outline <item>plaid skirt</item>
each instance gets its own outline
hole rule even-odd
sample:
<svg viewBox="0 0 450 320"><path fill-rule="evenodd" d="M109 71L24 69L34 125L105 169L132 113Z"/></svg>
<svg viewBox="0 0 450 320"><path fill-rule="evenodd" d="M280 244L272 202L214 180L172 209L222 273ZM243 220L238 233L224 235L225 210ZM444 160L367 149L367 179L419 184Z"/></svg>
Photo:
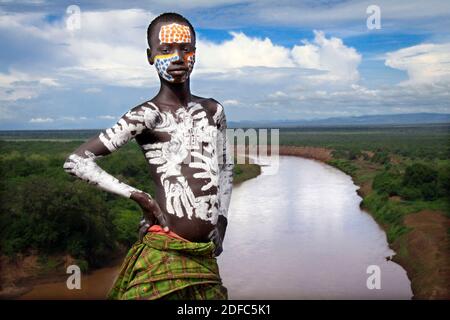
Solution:
<svg viewBox="0 0 450 320"><path fill-rule="evenodd" d="M117 277L108 295L107 299L119 299L123 300L134 299L144 299L148 300L159 299L172 299L195 300L205 299L222 300L228 299L227 289L222 284L216 259L213 254L215 248L213 241L202 243L185 241L161 234L148 232L142 241L137 241L128 252Z"/></svg>

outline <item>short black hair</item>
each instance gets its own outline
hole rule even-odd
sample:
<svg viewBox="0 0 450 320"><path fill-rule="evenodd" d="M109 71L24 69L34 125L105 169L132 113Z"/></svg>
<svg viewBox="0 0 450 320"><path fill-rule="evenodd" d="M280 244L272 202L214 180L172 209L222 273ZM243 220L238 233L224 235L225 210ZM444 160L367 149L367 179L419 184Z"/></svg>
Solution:
<svg viewBox="0 0 450 320"><path fill-rule="evenodd" d="M193 34L195 40L196 38L195 31L192 25L188 20L188 19L181 15L177 13L171 12L167 12L159 15L159 16L152 20L148 27L147 32L147 40L149 48L151 40L150 42L151 35L157 23L162 22L177 22L186 23L190 28Z"/></svg>

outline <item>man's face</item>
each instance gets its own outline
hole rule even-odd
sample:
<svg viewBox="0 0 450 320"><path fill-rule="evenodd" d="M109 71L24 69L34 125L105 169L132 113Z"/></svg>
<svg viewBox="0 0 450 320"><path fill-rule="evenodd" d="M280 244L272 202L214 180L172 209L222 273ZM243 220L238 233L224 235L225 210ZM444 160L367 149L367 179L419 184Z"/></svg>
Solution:
<svg viewBox="0 0 450 320"><path fill-rule="evenodd" d="M176 22L165 22L157 24L150 38L151 46L151 53L149 57L150 63L155 65L159 75L168 82L177 83L182 83L188 79L192 71L195 61L195 38L187 24Z"/></svg>

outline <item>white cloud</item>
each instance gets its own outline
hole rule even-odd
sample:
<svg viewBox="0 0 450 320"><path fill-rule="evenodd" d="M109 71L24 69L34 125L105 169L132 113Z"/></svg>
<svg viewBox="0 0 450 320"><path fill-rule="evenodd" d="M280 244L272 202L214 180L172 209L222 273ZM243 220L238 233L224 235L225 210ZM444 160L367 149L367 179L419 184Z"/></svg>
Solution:
<svg viewBox="0 0 450 320"><path fill-rule="evenodd" d="M444 43L442 44L423 44L401 49L393 52L387 53L386 56L385 65L393 68L406 71L408 75L409 79L405 84L427 84L450 83L450 43Z"/></svg>
<svg viewBox="0 0 450 320"><path fill-rule="evenodd" d="M88 76L90 81L104 84L140 87L151 84L158 85L158 79L156 74L149 65L146 58L146 28L154 16L151 12L141 9L128 9L124 10L90 11L81 10L81 28L77 30L70 30L66 28L65 21L50 23L46 20L46 13L7 13L0 11L0 32L14 33L23 37L40 39L47 48L53 48L52 53L63 60L68 61L65 66L59 68L58 76L83 77ZM55 85L54 79L42 79L48 85Z"/></svg>
<svg viewBox="0 0 450 320"><path fill-rule="evenodd" d="M217 43L210 42L202 39L198 39L197 50L199 56L197 67L203 71L219 72L228 69L246 67L294 67L289 55L290 49L273 44L269 38L262 39L249 37L241 32L231 32L232 39Z"/></svg>
<svg viewBox="0 0 450 320"><path fill-rule="evenodd" d="M40 84L51 87L56 87L61 85L54 79L50 78L49 78L41 78L39 81Z"/></svg>
<svg viewBox="0 0 450 320"><path fill-rule="evenodd" d="M102 92L102 89L94 87L92 88L88 88L84 90L84 92L89 93L98 93Z"/></svg>
<svg viewBox="0 0 450 320"><path fill-rule="evenodd" d="M197 62L194 70L192 84L195 94L213 97L231 107L227 116L230 120L261 118L288 118L315 115L325 116L339 114L389 113L394 108L409 108L411 112L422 110L449 111L449 86L443 86L448 76L448 47L436 44L428 47L394 51L386 59L386 65L409 72L411 83L425 79L441 85L416 91L409 86L365 87L359 81L359 65L363 56L338 37L331 37L323 31L316 31L311 41L300 41L293 47L277 45L269 38L253 37L240 32L231 33L231 39L216 43L201 38L197 39ZM82 10L81 29L70 33L62 22L47 22L45 13L7 14L0 13L0 32L18 35L18 39L30 38L56 56L38 62L40 70L49 70L43 74L36 68L20 69L21 65L15 65L15 69L0 74L0 100L10 102L2 116L11 118L16 113L16 119L34 119L34 123L62 120L65 111L37 99L31 103L22 102L14 104L15 100L36 98L43 90L75 89L67 92L67 99L81 100L73 96L83 91L87 93L106 92L94 98L103 99L109 91L102 87L108 85L139 88L141 91L123 89L123 99L115 107L98 105L96 121L102 120L115 121L119 116L107 115L111 113L120 115L130 96L148 98L148 88L159 84L156 72L146 61L146 27L154 15L150 12L139 9L92 11ZM65 114L67 123L78 124L77 120L87 120L82 117L72 117ZM61 101L61 97L49 95L48 102ZM90 106L79 105L87 111L79 114L91 114ZM45 114L52 118L33 118L37 114ZM36 102L42 102L39 111ZM428 65L420 67L423 61ZM256 107L262 112L254 112ZM86 95L87 100L93 96Z"/></svg>
<svg viewBox="0 0 450 320"><path fill-rule="evenodd" d="M341 39L334 37L327 39L322 31L314 31L315 37L312 43L305 41L303 45L296 46L292 49L292 55L295 62L301 67L327 71L326 74L317 77L329 80L348 81L353 82L359 79L358 67L362 58L360 54L353 48L346 46Z"/></svg>
<svg viewBox="0 0 450 320"><path fill-rule="evenodd" d="M237 100L235 99L227 99L229 100L224 100L222 104L224 105L231 106L235 106L240 104L241 103Z"/></svg>
<svg viewBox="0 0 450 320"><path fill-rule="evenodd" d="M97 116L97 118L102 119L108 120L112 120L117 119L117 117L110 115L100 115L102 116Z"/></svg>
<svg viewBox="0 0 450 320"><path fill-rule="evenodd" d="M31 99L37 97L40 91L45 87L55 87L60 85L56 79L34 75L13 69L6 73L0 73L0 101L15 101L25 99Z"/></svg>
<svg viewBox="0 0 450 320"><path fill-rule="evenodd" d="M328 39L322 31L314 31L315 37L312 43L304 40L302 45L296 45L292 49L274 44L269 38L262 39L255 37L250 37L242 33L231 32L232 38L217 44L199 39L197 73L201 74L216 73L219 79L225 73L227 78L245 78L260 82L263 81L268 82L279 81L283 78L297 77L309 78L319 81L334 81L356 82L359 78L358 67L363 57L353 48L346 46L341 39L334 37ZM310 69L321 72L311 75L304 71L291 70L298 67Z"/></svg>
<svg viewBox="0 0 450 320"><path fill-rule="evenodd" d="M67 30L64 22L52 23L46 22L44 14L12 14L0 15L0 29L14 30L19 33L42 39L55 47L55 52L59 52L61 60L71 61L58 69L57 77L80 79L86 80L96 87L103 85L115 85L127 87L140 87L157 86L159 81L156 71L148 63L146 57L146 27L155 15L143 9L128 9L124 10L92 11L81 11L81 29L73 31ZM361 57L355 50L344 45L341 39L335 38L327 39L323 32L316 32L314 42L290 48L274 44L269 38L250 37L241 32L231 32L232 39L217 44L201 38L197 39L197 61L194 73L195 77L210 77L240 78L261 82L280 81L293 73L290 69L298 67L309 68L324 72L324 77L315 77L322 80L347 80L356 81L358 77L357 67ZM42 79L43 84L56 86L58 82L55 77ZM302 76L307 76L309 72L302 72Z"/></svg>
<svg viewBox="0 0 450 320"><path fill-rule="evenodd" d="M41 118L39 117L37 118L33 118L28 121L31 123L46 123L53 122L54 120L54 119L49 117L45 118Z"/></svg>
<svg viewBox="0 0 450 320"><path fill-rule="evenodd" d="M159 84L156 73L148 63L146 56L146 28L154 16L151 12L140 9L127 9L125 10L93 11L81 11L81 29L71 33L67 39L69 55L74 58L75 65L63 69L70 74L77 73L86 74L104 84L137 87Z"/></svg>
<svg viewBox="0 0 450 320"><path fill-rule="evenodd" d="M273 93L269 94L269 98L278 98L285 97L289 96L284 92L279 90Z"/></svg>
<svg viewBox="0 0 450 320"><path fill-rule="evenodd" d="M252 25L264 23L272 25L318 29L328 30L332 29L335 33L351 35L367 33L366 22L367 17L366 8L371 5L377 5L381 8L382 27L394 31L416 30L420 33L425 30L443 33L450 25L450 1L434 0L423 1L419 0L400 1L380 0L312 1L278 0L275 6L273 0L259 0L250 5L239 7L239 15L234 15L214 16L214 20L208 22L214 26L225 21L230 24L239 26L243 24ZM445 24L444 29L441 23ZM439 23L435 23L439 19Z"/></svg>

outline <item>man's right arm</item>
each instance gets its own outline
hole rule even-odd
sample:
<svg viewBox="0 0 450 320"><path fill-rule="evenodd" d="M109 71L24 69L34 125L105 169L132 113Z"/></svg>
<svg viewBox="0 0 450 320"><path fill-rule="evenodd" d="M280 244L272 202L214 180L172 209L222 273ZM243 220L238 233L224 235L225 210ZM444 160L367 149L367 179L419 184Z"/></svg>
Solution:
<svg viewBox="0 0 450 320"><path fill-rule="evenodd" d="M96 164L96 160L115 151L146 129L153 129L158 120L158 113L153 106L145 104L134 108L122 116L114 126L103 131L97 136L84 143L67 158L63 167L66 172L96 186L101 189L124 197L129 198L135 193L140 193L144 192L119 181Z"/></svg>

